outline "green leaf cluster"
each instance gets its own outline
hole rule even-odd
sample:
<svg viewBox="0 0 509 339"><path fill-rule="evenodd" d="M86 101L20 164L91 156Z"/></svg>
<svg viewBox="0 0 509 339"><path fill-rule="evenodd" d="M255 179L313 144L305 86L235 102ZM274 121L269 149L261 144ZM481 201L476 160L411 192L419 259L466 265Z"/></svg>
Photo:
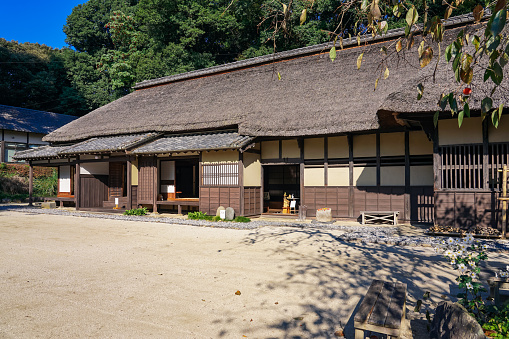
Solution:
<svg viewBox="0 0 509 339"><path fill-rule="evenodd" d="M147 214L148 213L148 209L146 207L142 207L140 208L127 210L123 213L124 215L133 216L142 216Z"/></svg>

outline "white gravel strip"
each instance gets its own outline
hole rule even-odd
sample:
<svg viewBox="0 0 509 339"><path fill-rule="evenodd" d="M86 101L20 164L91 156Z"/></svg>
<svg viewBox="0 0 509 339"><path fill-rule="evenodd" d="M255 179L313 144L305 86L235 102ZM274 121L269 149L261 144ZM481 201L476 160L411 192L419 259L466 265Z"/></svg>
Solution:
<svg viewBox="0 0 509 339"><path fill-rule="evenodd" d="M76 212L54 209L42 209L35 207L6 206L1 206L0 210L6 210L19 212L70 216L144 222L151 222L220 228L248 230L268 226L284 227L311 228L322 230L341 230L346 232L337 236L338 240L349 242L376 243L381 244L401 246L418 246L433 247L441 244L444 237L422 236L400 236L394 235L397 230L396 228L371 226L349 226L316 222L308 223L301 223L294 221L272 221L254 220L245 223L237 222L216 222L204 220L196 220L166 217L138 216L130 216L119 214ZM509 242L489 239L478 239L481 244L487 244L491 250L498 251L509 251Z"/></svg>

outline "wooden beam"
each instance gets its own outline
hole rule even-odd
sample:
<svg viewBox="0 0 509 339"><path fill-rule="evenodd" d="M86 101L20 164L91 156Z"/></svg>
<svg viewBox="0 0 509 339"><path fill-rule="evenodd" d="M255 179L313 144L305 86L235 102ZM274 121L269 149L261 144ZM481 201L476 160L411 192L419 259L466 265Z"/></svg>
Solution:
<svg viewBox="0 0 509 339"><path fill-rule="evenodd" d="M262 165L260 166L261 170L260 177L261 175L261 180L260 185L261 183L260 196L260 214L263 214L264 202L264 166Z"/></svg>
<svg viewBox="0 0 509 339"><path fill-rule="evenodd" d="M158 213L157 210L157 205L158 185L158 161L157 157L154 157L153 165L152 169L153 175L153 198L152 196L153 204L153 213Z"/></svg>
<svg viewBox="0 0 509 339"><path fill-rule="evenodd" d="M354 217L354 192L353 171L353 167L354 163L353 158L353 137L350 133L347 137L349 153L349 184L348 205L348 216L352 218Z"/></svg>
<svg viewBox="0 0 509 339"><path fill-rule="evenodd" d="M282 153L283 155L282 148L283 148L282 145L282 140L280 139L278 144L279 146L279 159L283 159Z"/></svg>
<svg viewBox="0 0 509 339"><path fill-rule="evenodd" d="M33 206L33 168L32 161L29 161L29 202L28 200L29 206Z"/></svg>
<svg viewBox="0 0 509 339"><path fill-rule="evenodd" d="M1 140L3 141L0 141L0 163L5 162L5 141ZM3 135L3 131L2 129L2 133Z"/></svg>

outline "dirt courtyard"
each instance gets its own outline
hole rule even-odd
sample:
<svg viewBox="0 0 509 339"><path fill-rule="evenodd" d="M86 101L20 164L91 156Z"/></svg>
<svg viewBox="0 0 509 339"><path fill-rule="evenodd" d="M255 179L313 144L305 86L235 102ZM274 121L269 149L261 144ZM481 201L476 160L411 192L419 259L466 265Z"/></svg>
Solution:
<svg viewBox="0 0 509 339"><path fill-rule="evenodd" d="M345 333L351 339L353 332L353 313L373 278L403 282L408 285L408 318L412 319L413 304L426 291L430 291L436 302L458 293L454 288L454 272L428 247L403 247L341 242L336 237L340 231L321 231L315 228L265 227L254 230L238 230L34 214L0 210L0 338L76 338L80 337L121 338L334 338L334 332L346 326ZM412 320L404 337L426 337L417 320ZM491 259L507 262L508 254L491 254Z"/></svg>

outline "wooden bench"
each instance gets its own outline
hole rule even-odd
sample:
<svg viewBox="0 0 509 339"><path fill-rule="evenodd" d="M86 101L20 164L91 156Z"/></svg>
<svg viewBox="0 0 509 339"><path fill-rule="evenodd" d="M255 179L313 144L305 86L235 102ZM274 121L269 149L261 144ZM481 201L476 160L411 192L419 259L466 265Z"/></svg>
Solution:
<svg viewBox="0 0 509 339"><path fill-rule="evenodd" d="M406 301L406 284L400 283L386 282L379 280L373 280L354 318L355 339L364 339L364 331L371 331L388 335L389 339L399 337L402 321L405 317Z"/></svg>
<svg viewBox="0 0 509 339"><path fill-rule="evenodd" d="M509 290L509 279L505 278L496 278L494 277L487 280L490 290L490 295L494 300L495 305L499 306L501 305L500 300L500 289L505 290Z"/></svg>
<svg viewBox="0 0 509 339"><path fill-rule="evenodd" d="M177 207L177 212L178 214L182 214L182 206L199 206L199 199L197 198L182 198L178 199L173 199L160 201L156 201L157 205L176 205Z"/></svg>
<svg viewBox="0 0 509 339"><path fill-rule="evenodd" d="M382 222L380 223L388 222L394 225L398 225L398 217L399 211L361 211L362 221L363 226L369 222Z"/></svg>

